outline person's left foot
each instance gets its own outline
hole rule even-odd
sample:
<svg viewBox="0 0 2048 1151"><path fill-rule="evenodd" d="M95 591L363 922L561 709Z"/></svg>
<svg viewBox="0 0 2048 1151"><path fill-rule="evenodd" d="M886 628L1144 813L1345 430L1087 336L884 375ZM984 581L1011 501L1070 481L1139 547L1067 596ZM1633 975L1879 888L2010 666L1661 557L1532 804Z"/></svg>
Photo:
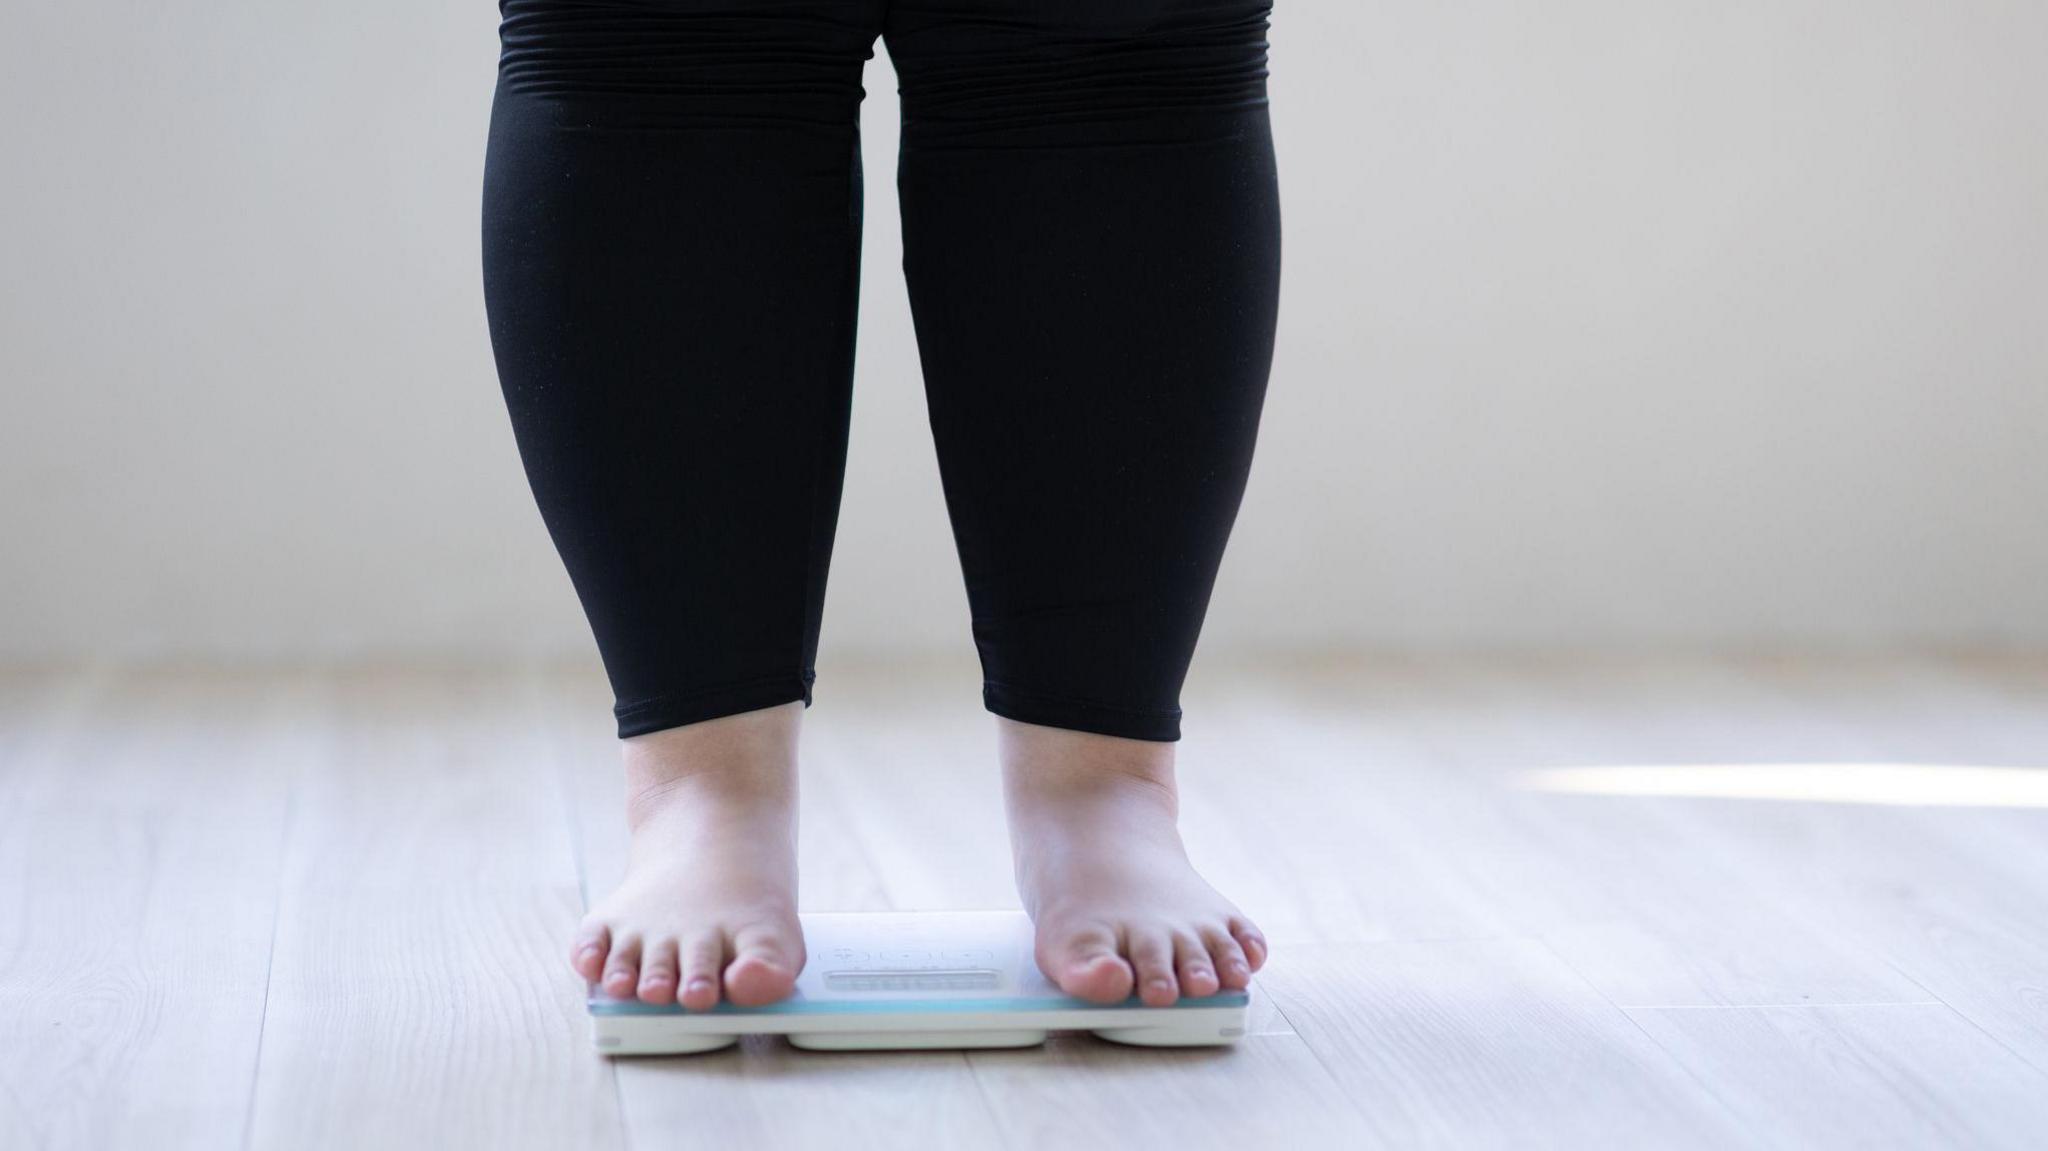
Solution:
<svg viewBox="0 0 2048 1151"><path fill-rule="evenodd" d="M1195 872L1179 839L1172 744L1132 740L1003 721L1001 725L1005 794L1019 890L1035 928L1037 965L1069 995L1099 1003L1119 1002L1136 993L1147 1006L1169 1006L1183 996L1199 997L1244 988L1268 956L1267 942L1246 917Z"/></svg>

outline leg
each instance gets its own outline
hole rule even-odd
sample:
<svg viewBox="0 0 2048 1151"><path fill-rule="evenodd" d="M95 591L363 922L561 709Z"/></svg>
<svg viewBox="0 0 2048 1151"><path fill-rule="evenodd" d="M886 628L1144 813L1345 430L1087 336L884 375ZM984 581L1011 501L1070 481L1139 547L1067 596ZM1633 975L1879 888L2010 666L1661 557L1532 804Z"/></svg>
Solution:
<svg viewBox="0 0 2048 1151"><path fill-rule="evenodd" d="M613 687L626 757L634 842L628 882L594 911L575 950L577 970L615 990L708 1006L722 967L728 994L753 1001L785 994L803 958L793 907L794 730L809 691L846 442L856 299L860 209L857 126L860 71L880 22L875 0L803 0L716 9L699 0L503 0L503 44L486 171L483 256L491 330L514 432L540 509L586 611Z"/></svg>
<svg viewBox="0 0 2048 1151"><path fill-rule="evenodd" d="M1039 961L1069 992L1118 999L1135 985L1148 1003L1242 985L1265 947L1253 928L1189 868L1174 827L1172 742L1179 737L1179 694L1249 467L1270 359L1277 302L1279 235L1276 180L1265 101L1266 4L1260 0L1098 0L1050 5L1024 0L951 0L890 16L888 40L904 84L902 171L905 258L946 496L966 577L988 708L1002 718L1004 765L1020 882L1039 929Z"/></svg>

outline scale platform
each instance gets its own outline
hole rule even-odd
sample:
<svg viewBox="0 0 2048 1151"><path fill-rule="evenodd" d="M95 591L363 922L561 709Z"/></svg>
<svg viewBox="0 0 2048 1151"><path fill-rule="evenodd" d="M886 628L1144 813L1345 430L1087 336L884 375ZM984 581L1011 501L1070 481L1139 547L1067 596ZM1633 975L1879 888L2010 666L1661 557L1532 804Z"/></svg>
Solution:
<svg viewBox="0 0 2048 1151"><path fill-rule="evenodd" d="M1118 1043L1163 1047L1214 1046L1232 1043L1244 1034L1250 998L1248 991L1181 999L1174 1007L1145 1007L1135 1000L1104 1006L1066 996L1041 974L1033 957L1031 924L1021 911L986 912L812 913L801 915L809 958L792 998L764 1007L745 1008L723 1003L706 1012L613 998L593 988L588 1001L596 1047L607 1055L660 1055L712 1051L732 1045L743 1035L780 1034L796 1047L813 1050L883 1050L1029 1047L1043 1042L1052 1031L1086 1031Z"/></svg>

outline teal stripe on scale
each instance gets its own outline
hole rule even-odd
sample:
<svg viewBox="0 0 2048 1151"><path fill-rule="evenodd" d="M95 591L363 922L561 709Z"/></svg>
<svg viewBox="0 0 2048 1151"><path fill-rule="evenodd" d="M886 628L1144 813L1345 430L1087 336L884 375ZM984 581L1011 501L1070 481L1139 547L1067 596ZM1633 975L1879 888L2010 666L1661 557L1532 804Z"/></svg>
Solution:
<svg viewBox="0 0 2048 1151"><path fill-rule="evenodd" d="M709 1011L692 1011L673 1004L658 1004L590 998L589 1011L597 1015L671 1015L697 1017L777 1015L865 1015L898 1014L1037 1013L1074 1010L1105 1011L1145 1007L1137 997L1113 1004L1099 1004L1065 996L1044 998L996 998L944 1000L836 1001L787 1000L760 1007L741 1007L722 1002ZM1180 1008L1223 1008L1247 1006L1249 997L1244 991L1197 998L1182 998L1174 1007L1145 1009L1167 1012Z"/></svg>

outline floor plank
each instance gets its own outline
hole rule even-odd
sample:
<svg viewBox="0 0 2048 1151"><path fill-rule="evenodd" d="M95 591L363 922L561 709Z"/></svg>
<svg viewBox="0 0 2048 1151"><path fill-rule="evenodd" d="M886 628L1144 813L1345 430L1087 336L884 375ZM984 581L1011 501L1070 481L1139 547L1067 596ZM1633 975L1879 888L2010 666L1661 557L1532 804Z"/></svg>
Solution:
<svg viewBox="0 0 2048 1151"><path fill-rule="evenodd" d="M623 1102L636 1147L765 1148L827 1146L835 1148L1000 1147L1004 1141L963 1055L957 1052L801 1053L777 1039L759 1037L746 1039L740 1048L707 1055L621 1061L619 1071Z"/></svg>
<svg viewBox="0 0 2048 1151"><path fill-rule="evenodd" d="M253 1113L254 1147L598 1147L624 1144L611 1067L589 1051L582 995L563 969L563 942L579 913L574 861L560 796L524 716L534 701L518 678L390 673L339 678L322 761L306 774L291 822Z"/></svg>
<svg viewBox="0 0 2048 1151"><path fill-rule="evenodd" d="M212 1147L241 1140L256 1063L288 797L304 753L304 729L309 713L301 681L181 671L65 681L40 732L3 739L11 794L0 819L0 1067L0 1147L95 1146Z"/></svg>
<svg viewBox="0 0 2048 1151"><path fill-rule="evenodd" d="M1888 1005L1698 1009L1634 1009L1630 1016L1701 1079L1724 1104L1772 1146L2038 1148L2048 1127L2048 1078L2012 1058L2008 1050L1945 1006Z"/></svg>
<svg viewBox="0 0 2048 1151"><path fill-rule="evenodd" d="M1816 804L1777 804L1768 838L1742 834L1758 814L1755 804L1699 799L1554 794L1517 788L1515 796L1484 807L1510 818L1541 813L1526 824L1540 858L1574 863L1579 874L1515 896L1542 938L1614 1002L1624 1005L1734 1005L1927 1002L1928 990L1816 916L1814 901L1788 882L1780 845L1804 840L1837 815ZM1766 758L1792 744L1783 699L1745 676L1731 678L1689 666L1627 665L1566 670L1544 663L1531 667L1502 666L1455 676L1464 714L1480 719L1437 734L1451 763L1477 763L1480 778L1507 783L1556 765L1656 763L1672 759L1717 764ZM1736 734L1727 747L1713 744L1723 733Z"/></svg>
<svg viewBox="0 0 2048 1151"><path fill-rule="evenodd" d="M971 668L943 665L890 669L860 665L838 669L806 721L805 786L829 797L836 836L853 845L892 909L1011 909L1018 906L1011 869L994 747L995 723L978 705L978 676Z"/></svg>
<svg viewBox="0 0 2048 1151"><path fill-rule="evenodd" d="M1769 867L1804 894L1816 922L1879 957L2044 1073L2048 1071L2048 885L2048 809L1762 804L1756 817L1718 829L1720 840L1733 846L1770 836ZM2040 678L2007 677L1996 687L1953 675L1938 662L1895 662L1854 675L1808 667L1785 667L1748 676L1750 683L1773 683L1788 696L1788 705L1850 759L1912 762L1938 772L1945 763L2041 766L2048 763L2048 750L2034 740L2048 728ZM1796 811L1809 827L1798 837L1771 833Z"/></svg>
<svg viewBox="0 0 2048 1151"><path fill-rule="evenodd" d="M1373 1132L1345 1091L1300 1038L1287 1033L1250 1036L1229 1050L1169 1051L1126 1048L1081 1035L1059 1036L1040 1050L971 1053L967 1058L1010 1146L1022 1147L1101 1148L1158 1147L1236 1151L1257 1147L1352 1149L1371 1146Z"/></svg>
<svg viewBox="0 0 2048 1151"><path fill-rule="evenodd" d="M1588 1146L1724 1147L1748 1141L1751 1135L1682 1067L1540 942L1522 938L1301 946L1262 979L1297 1033L1340 1084L1374 1134L1374 1145L1475 1147Z"/></svg>
<svg viewBox="0 0 2048 1151"><path fill-rule="evenodd" d="M1842 802L1785 802L1732 799L1670 799L1645 807L1654 833L1686 851L1725 860L1730 886L1781 906L1817 934L1894 971L1931 1000L1947 1003L2039 1069L2048 1070L2048 917L2043 916L2048 811ZM1608 706L1585 722L1611 730L1637 727L1637 743L1660 748L1667 762L1708 766L1731 763L1912 763L1933 774L1952 764L2029 762L2012 741L2012 718L1973 713L1970 705L1942 694L1927 663L1892 660L1851 664L1780 661L1687 668L1681 681L1693 685L1657 706ZM1780 942L1777 953L1796 956L1807 949ZM1628 999L1624 1002L1685 1003L1683 999Z"/></svg>

